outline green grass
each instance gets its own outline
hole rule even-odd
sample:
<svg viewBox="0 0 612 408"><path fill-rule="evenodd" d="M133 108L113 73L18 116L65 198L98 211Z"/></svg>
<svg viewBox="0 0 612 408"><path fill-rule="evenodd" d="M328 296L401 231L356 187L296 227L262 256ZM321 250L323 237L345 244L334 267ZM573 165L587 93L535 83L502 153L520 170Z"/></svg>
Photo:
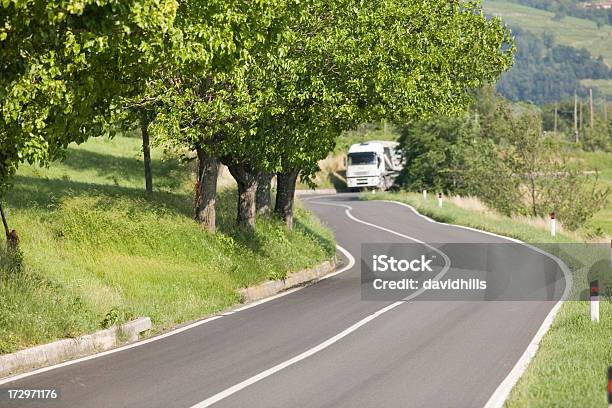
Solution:
<svg viewBox="0 0 612 408"><path fill-rule="evenodd" d="M609 44L612 40L612 26L605 25L598 29L595 22L589 20L571 17L565 17L560 22L553 19L554 13L505 1L495 0L484 0L483 5L485 12L495 15L501 16L504 21L510 25L516 25L535 33L541 33L545 32L552 33L558 43L578 48L586 48L595 57L601 55L608 64L612 64L612 48Z"/></svg>
<svg viewBox="0 0 612 408"><path fill-rule="evenodd" d="M69 149L67 160L45 169L27 166L20 170L6 200L6 210L11 226L20 233L23 260L15 259L0 251L0 353L7 353L32 345L91 332L104 326L140 316L151 316L155 332L168 329L180 323L213 314L240 302L237 289L271 278L282 278L289 272L312 266L332 257L335 250L332 236L312 215L300 208L296 209L295 229L289 232L278 220L258 219L254 235L235 228L235 191L227 190L220 192L218 211L219 232L213 235L205 232L191 219L193 185L190 168L154 152L153 161L155 193L149 198L143 192L142 164L138 139L119 137L113 140L98 139Z"/></svg>
<svg viewBox="0 0 612 408"><path fill-rule="evenodd" d="M537 354L513 390L506 404L508 408L521 407L606 407L606 368L612 361L612 303L609 299L601 302L600 323L595 324L590 321L589 307L587 302L579 301L569 301L564 303L551 327L542 340ZM447 202L440 210L434 200L424 201L420 194L408 193L387 193L372 195L367 193L362 195L362 199L389 199L407 203L415 207L418 211L439 221L468 226L512 237L547 248L546 243L575 243L575 238L560 233L553 239L546 231L500 215L464 209ZM584 269L573 270L575 283L574 292L582 290L578 282L586 281Z"/></svg>
<svg viewBox="0 0 612 408"><path fill-rule="evenodd" d="M601 186L610 188L611 193L612 191L612 153L600 151L596 152L586 152L581 150L577 150L571 153L580 163L580 166L585 170L597 171ZM612 236L612 194L608 198L607 203L603 209L596 214L586 224L580 231L587 233L590 231L601 231L604 235Z"/></svg>
<svg viewBox="0 0 612 408"><path fill-rule="evenodd" d="M612 96L612 79L584 79L580 81L582 86L589 88L597 88L604 94L608 96ZM609 40L612 41L612 38Z"/></svg>

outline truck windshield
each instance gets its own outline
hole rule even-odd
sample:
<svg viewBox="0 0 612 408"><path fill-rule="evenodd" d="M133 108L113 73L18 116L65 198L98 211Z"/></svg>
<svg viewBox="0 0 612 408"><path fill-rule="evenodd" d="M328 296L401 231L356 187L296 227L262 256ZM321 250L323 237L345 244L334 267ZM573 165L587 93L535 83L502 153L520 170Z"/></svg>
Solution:
<svg viewBox="0 0 612 408"><path fill-rule="evenodd" d="M348 165L374 165L377 163L376 158L376 154L373 152L360 152L356 153L348 153Z"/></svg>

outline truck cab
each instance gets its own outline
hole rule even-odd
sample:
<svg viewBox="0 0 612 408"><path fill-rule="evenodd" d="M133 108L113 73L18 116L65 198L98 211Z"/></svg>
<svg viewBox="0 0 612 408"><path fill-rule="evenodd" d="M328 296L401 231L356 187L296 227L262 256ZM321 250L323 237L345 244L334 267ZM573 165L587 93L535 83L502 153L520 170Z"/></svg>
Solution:
<svg viewBox="0 0 612 408"><path fill-rule="evenodd" d="M352 145L349 150L347 156L347 167L346 171L347 187L352 190L356 190L364 188L377 189L386 189L392 186L395 178L401 169L401 158L397 151L398 143L387 141L372 141Z"/></svg>

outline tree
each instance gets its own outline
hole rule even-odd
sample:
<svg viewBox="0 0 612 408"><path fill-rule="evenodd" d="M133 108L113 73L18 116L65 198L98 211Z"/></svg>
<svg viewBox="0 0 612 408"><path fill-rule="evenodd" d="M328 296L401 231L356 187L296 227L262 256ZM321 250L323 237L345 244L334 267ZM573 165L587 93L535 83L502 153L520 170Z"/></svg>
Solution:
<svg viewBox="0 0 612 408"><path fill-rule="evenodd" d="M153 181L151 165L150 144L149 130L150 120L148 112L143 112L140 119L140 123L142 139L143 157L144 168L145 184L145 189L148 194L151 194L153 191Z"/></svg>
<svg viewBox="0 0 612 408"><path fill-rule="evenodd" d="M306 177L316 170L316 164L333 146L337 135L364 122L391 119L402 121L419 116L455 112L463 108L469 99L467 91L495 79L510 66L513 51L509 33L498 19L486 20L478 3L411 1L403 0L362 2L344 0L332 2L309 2L306 18L297 21L294 30L298 33L291 44L280 74L275 75L279 105L270 114L279 149L278 154L281 170L278 174L276 211L291 227L293 195L298 174Z"/></svg>
<svg viewBox="0 0 612 408"><path fill-rule="evenodd" d="M268 172L261 172L259 176L257 181L256 204L256 210L258 215L268 216L271 212L272 207L271 200L271 182L273 178L273 174Z"/></svg>
<svg viewBox="0 0 612 408"><path fill-rule="evenodd" d="M467 157L464 147L470 140L478 137L475 125L469 118L464 116L456 118L443 117L439 119L421 120L405 126L401 131L399 142L404 155L405 165L396 181L399 186L412 191L419 191L423 189L442 192L458 192L466 188L468 184L465 179L465 171L473 166L464 166Z"/></svg>
<svg viewBox="0 0 612 408"><path fill-rule="evenodd" d="M265 169L266 144L257 140L256 119L261 105L268 96L247 81L248 72L256 67L254 57L277 58L283 38L287 6L298 8L300 3L269 0L253 4L242 1L220 2L212 6L203 5L194 12L186 15L181 24L189 26L203 20L210 26L196 37L206 35L217 48L208 64L200 63L185 66L165 80L158 81L156 85L162 106L153 126L158 143L179 147L183 152L196 151L199 162L198 182L196 186L196 218L207 229L214 231L216 182L218 162L226 164L237 181L239 194L237 217L238 223L249 230L254 226L257 183L255 168Z"/></svg>
<svg viewBox="0 0 612 408"><path fill-rule="evenodd" d="M112 133L113 117L119 113L118 105L121 97L132 92L132 84L136 79L153 70L160 60L159 55L166 44L177 44L177 32L173 26L178 4L175 0L111 0L102 2L93 0L48 2L40 0L28 1L6 0L0 6L0 65L2 69L0 81L0 187L5 191L19 164L25 162L44 165L63 156L66 147L73 142L81 143L89 137Z"/></svg>
<svg viewBox="0 0 612 408"><path fill-rule="evenodd" d="M191 70L183 71L166 83L163 114L157 116L155 127L162 142L206 152L206 157L218 159L227 165L238 182L238 223L249 229L255 224L257 183L263 173L277 172L277 192L275 210L291 228L295 185L298 176L307 177L316 170L316 161L333 148L337 134L362 122L393 116L403 118L436 112L454 112L468 101L467 90L487 80L493 80L511 63L510 35L498 20L486 20L477 5L472 3L432 5L425 1L414 3L406 0L363 2L344 0L329 2L310 0L279 2L260 10L252 7L244 16L245 30L239 38L255 38L252 42L243 46L239 64L216 67L209 71ZM263 26L266 35L257 36Z"/></svg>

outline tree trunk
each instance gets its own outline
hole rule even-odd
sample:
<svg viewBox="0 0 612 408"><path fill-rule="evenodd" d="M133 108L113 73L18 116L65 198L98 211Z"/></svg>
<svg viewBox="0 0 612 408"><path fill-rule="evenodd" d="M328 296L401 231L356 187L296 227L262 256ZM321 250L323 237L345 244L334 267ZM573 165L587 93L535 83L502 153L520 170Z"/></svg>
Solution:
<svg viewBox="0 0 612 408"><path fill-rule="evenodd" d="M146 113L141 116L141 124L142 142L143 152L144 166L145 184L147 194L152 194L153 190L153 185L151 163L149 131L148 129L150 122L146 114Z"/></svg>
<svg viewBox="0 0 612 408"><path fill-rule="evenodd" d="M0 214L4 228L5 232L5 235L7 238L8 239L10 232L10 231L6 217L1 203L0 204Z"/></svg>
<svg viewBox="0 0 612 408"><path fill-rule="evenodd" d="M216 215L215 206L216 202L217 182L220 165L219 159L208 155L199 145L196 149L198 157L198 179L196 183L195 212L195 218L200 224L204 228L211 232L215 232L216 226Z"/></svg>
<svg viewBox="0 0 612 408"><path fill-rule="evenodd" d="M270 173L263 172L259 174L257 182L256 205L257 214L267 216L271 213L271 181L274 174Z"/></svg>
<svg viewBox="0 0 612 408"><path fill-rule="evenodd" d="M293 229L293 207L295 192L295 187L299 171L300 170L290 170L288 171L277 174L277 190L275 206L275 213L283 219L289 229Z"/></svg>
<svg viewBox="0 0 612 408"><path fill-rule="evenodd" d="M16 230L9 230L8 223L2 206L0 203L0 217L1 217L7 241L7 248L11 251L17 251L19 244L19 238L17 234Z"/></svg>
<svg viewBox="0 0 612 408"><path fill-rule="evenodd" d="M238 190L237 221L238 225L248 230L252 230L255 224L256 210L256 203L258 174L254 172L245 165L228 162L226 164L231 174L237 182Z"/></svg>

